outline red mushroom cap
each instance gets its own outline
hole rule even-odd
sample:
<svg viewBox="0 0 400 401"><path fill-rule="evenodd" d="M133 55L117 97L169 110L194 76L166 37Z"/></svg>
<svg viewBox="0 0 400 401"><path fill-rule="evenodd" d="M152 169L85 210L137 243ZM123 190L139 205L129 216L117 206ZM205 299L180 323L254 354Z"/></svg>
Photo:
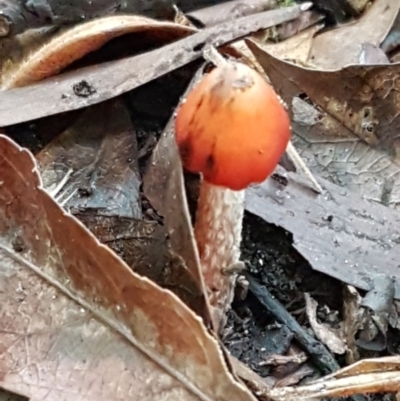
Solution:
<svg viewBox="0 0 400 401"><path fill-rule="evenodd" d="M263 182L274 170L286 148L290 138L290 121L286 111L272 87L256 71L241 63L229 62L217 67L210 73L192 90L178 112L175 124L175 135L184 166L189 171L202 173L204 180L212 184L229 188L233 190L242 190L252 183Z"/></svg>

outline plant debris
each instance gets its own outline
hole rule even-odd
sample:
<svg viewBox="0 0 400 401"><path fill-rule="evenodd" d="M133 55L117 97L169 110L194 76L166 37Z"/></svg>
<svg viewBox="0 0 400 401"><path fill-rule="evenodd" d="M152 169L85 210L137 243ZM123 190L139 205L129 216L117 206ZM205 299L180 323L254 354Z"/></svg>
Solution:
<svg viewBox="0 0 400 401"><path fill-rule="evenodd" d="M0 398L11 401L110 400L295 401L308 400L388 401L400 396L400 284L398 255L400 245L398 128L400 111L397 79L400 57L400 0L311 0L179 0L123 1L4 0L0 5Z"/></svg>

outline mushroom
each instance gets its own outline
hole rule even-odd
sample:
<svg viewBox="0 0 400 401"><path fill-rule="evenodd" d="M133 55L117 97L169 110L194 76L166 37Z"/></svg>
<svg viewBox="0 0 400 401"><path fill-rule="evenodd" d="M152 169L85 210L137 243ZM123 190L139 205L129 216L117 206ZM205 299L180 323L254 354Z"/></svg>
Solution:
<svg viewBox="0 0 400 401"><path fill-rule="evenodd" d="M236 275L225 275L224 270L239 262L245 190L250 184L263 182L275 169L288 144L290 137L290 119L281 101L272 88L256 71L244 64L237 62L223 62L206 75L189 94L178 110L175 123L175 136L184 167L191 172L201 173L202 178L194 229L204 278L216 326L220 329L227 311L232 301Z"/></svg>

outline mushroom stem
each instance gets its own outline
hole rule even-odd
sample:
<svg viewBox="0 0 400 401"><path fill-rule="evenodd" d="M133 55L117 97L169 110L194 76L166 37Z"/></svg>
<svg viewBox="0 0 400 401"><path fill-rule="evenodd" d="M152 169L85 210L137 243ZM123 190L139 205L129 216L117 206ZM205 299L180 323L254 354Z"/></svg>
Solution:
<svg viewBox="0 0 400 401"><path fill-rule="evenodd" d="M195 235L198 246L204 278L208 288L210 304L213 308L214 320L217 326L221 325L233 298L233 291L236 275L223 275L223 271L239 261L240 253L241 236L244 207L245 190L234 191L227 188L214 185L203 180L201 183L195 225Z"/></svg>
<svg viewBox="0 0 400 401"><path fill-rule="evenodd" d="M233 298L237 266L239 261L245 190L250 184L263 182L273 171L285 150L290 137L290 121L286 111L273 89L256 71L241 63L220 61L217 67L204 77L190 93L179 109L175 122L175 135L184 166L188 171L201 173L203 180L201 184L195 231L205 281L208 291L215 327L219 331L224 325L227 311Z"/></svg>

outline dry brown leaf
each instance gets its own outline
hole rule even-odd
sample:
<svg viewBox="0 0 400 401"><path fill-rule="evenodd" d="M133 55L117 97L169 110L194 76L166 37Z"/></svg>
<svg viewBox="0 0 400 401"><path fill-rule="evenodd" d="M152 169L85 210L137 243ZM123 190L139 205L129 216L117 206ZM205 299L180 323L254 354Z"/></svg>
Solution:
<svg viewBox="0 0 400 401"><path fill-rule="evenodd" d="M399 11L400 5L400 0L375 0L372 5L359 20L345 25L341 25L334 29L321 34L314 39L309 62L323 69L333 70L338 69L351 64L358 64L359 57L362 50L362 43L370 43L374 45L379 46L388 33Z"/></svg>
<svg viewBox="0 0 400 401"><path fill-rule="evenodd" d="M400 145L397 135L400 123L400 107L396 77L400 69L400 65L362 66L350 66L338 71L322 71L308 69L274 58L253 42L248 41L248 45L286 103L290 105L293 118L293 140L312 171L340 185L356 191L368 199L395 207L400 203L400 162L399 153ZM317 108L299 98L307 97Z"/></svg>
<svg viewBox="0 0 400 401"><path fill-rule="evenodd" d="M207 7L192 11L187 15L193 20L202 26L205 27L213 26L217 24L231 20L234 20L243 16L259 13L266 10L276 8L277 4L276 0L233 0L220 3L217 3Z"/></svg>
<svg viewBox="0 0 400 401"><path fill-rule="evenodd" d="M168 22L162 22L139 16L128 15L122 16L118 15L97 19L74 27L60 34L31 54L22 62L9 70L3 71L2 84L2 89L8 89L26 85L33 82L42 80L58 73L72 62L81 58L85 55L99 48L112 39L125 34L144 31L152 31L159 34L162 33L167 35L172 33L177 39L184 37L197 31L195 29L185 26Z"/></svg>
<svg viewBox="0 0 400 401"><path fill-rule="evenodd" d="M137 160L138 154L136 139L129 114L121 99L117 98L86 109L80 116L78 120L36 155L45 188L52 193L57 188L56 198L64 207L81 220L98 239L117 252L134 271L149 278L164 288L168 288L182 299L195 312L207 320L207 307L202 293L195 280L189 273L178 255L170 251L167 233L163 226L143 220L139 189L141 182ZM180 244L185 242L184 237L176 239Z"/></svg>
<svg viewBox="0 0 400 401"><path fill-rule="evenodd" d="M57 198L66 208L82 212L88 209L97 210L104 216L116 216L141 219L142 213L139 189L141 181L137 159L138 153L136 137L133 133L132 123L128 112L121 99L115 99L86 109L73 124L45 147L36 157L39 164L45 188L50 191L54 190L65 177L67 179L57 193Z"/></svg>
<svg viewBox="0 0 400 401"><path fill-rule="evenodd" d="M344 354L346 350L346 345L343 340L339 337L338 333L333 329L324 324L319 323L317 319L317 309L318 303L307 293L305 294L306 306L306 311L311 327L314 332L316 337L324 344L325 344L332 353L340 354Z"/></svg>
<svg viewBox="0 0 400 401"><path fill-rule="evenodd" d="M0 126L7 126L68 111L79 109L104 101L136 88L201 57L204 44L216 44L220 46L261 29L270 27L297 18L308 4L279 9L245 17L206 29L163 47L137 55L72 71L25 87L12 89L0 92Z"/></svg>
<svg viewBox="0 0 400 401"><path fill-rule="evenodd" d="M393 357L386 357L361 361L349 366L321 379L312 382L304 386L279 388L270 389L269 395L285 401L306 400L313 398L320 399L324 397L340 397L366 393L394 392L400 390L400 357L397 356Z"/></svg>
<svg viewBox="0 0 400 401"><path fill-rule="evenodd" d="M360 307L362 299L355 287L349 285L345 285L343 293L343 317L344 321L343 330L343 335L346 341L347 346L346 361L348 364L352 364L356 362L360 359L359 349L356 342L356 334L361 325L362 312Z"/></svg>
<svg viewBox="0 0 400 401"><path fill-rule="evenodd" d="M199 256L189 213L189 209L187 201L181 160L174 136L174 115L170 120L153 152L148 168L143 179L143 189L146 196L156 210L158 214L165 217L165 225L169 234L172 249L183 258L190 273L196 280L206 300L207 296L201 270ZM204 65L196 73L185 94L182 98L184 98L198 81L202 77ZM209 312L206 321L211 324L211 318Z"/></svg>
<svg viewBox="0 0 400 401"><path fill-rule="evenodd" d="M173 8L171 2L167 1L151 0L80 0L76 1L52 0L31 0L27 1L13 0L2 0L1 6L0 31L0 35L16 35L38 27L46 26L50 25L59 28L65 25L69 25L78 23L102 16L122 13L142 15L148 17L160 19L169 19L173 17ZM202 4L205 0L194 0L186 1L184 0L180 2L184 12L192 10L193 8Z"/></svg>
<svg viewBox="0 0 400 401"><path fill-rule="evenodd" d="M276 44L260 44L260 47L274 56L274 57L289 60L296 63L302 64L306 64L309 58L313 39L316 34L322 27L322 25L315 25L307 29L290 38Z"/></svg>
<svg viewBox="0 0 400 401"><path fill-rule="evenodd" d="M32 400L60 401L65 399L84 400L196 400L254 400L249 391L229 374L217 342L205 329L201 322L177 297L134 273L114 254L101 244L79 223L64 211L41 187L41 182L33 157L5 136L0 136L0 310L0 387L27 396Z"/></svg>

